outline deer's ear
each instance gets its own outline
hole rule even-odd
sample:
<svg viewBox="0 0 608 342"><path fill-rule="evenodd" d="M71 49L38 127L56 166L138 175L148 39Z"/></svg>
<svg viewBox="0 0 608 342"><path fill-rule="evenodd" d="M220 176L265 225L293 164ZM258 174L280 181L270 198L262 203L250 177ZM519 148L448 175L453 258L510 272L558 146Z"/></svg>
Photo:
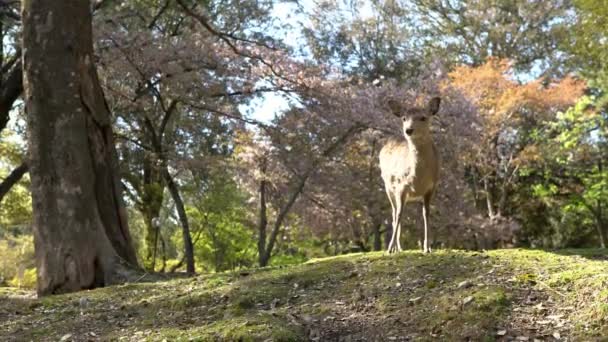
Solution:
<svg viewBox="0 0 608 342"><path fill-rule="evenodd" d="M401 112L402 110L400 102L394 99L389 99L387 102L388 107L395 116L399 117L403 114Z"/></svg>
<svg viewBox="0 0 608 342"><path fill-rule="evenodd" d="M428 104L428 110L431 115L435 115L439 110L441 100L439 97L435 97L431 99Z"/></svg>

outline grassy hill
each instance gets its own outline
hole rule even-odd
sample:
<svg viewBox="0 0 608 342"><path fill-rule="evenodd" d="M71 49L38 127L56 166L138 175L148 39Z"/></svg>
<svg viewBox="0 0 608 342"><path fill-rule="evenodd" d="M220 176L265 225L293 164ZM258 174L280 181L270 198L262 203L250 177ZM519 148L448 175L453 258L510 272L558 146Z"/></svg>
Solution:
<svg viewBox="0 0 608 342"><path fill-rule="evenodd" d="M608 340L608 252L599 250L498 250L485 252L441 251L428 255L410 251L394 256L386 256L380 253L357 254L315 260L296 266L204 275L193 278L125 285L37 300L32 293L12 289L0 289L0 341L94 341L98 340L151 341L234 341L439 341L535 341L587 341Z"/></svg>

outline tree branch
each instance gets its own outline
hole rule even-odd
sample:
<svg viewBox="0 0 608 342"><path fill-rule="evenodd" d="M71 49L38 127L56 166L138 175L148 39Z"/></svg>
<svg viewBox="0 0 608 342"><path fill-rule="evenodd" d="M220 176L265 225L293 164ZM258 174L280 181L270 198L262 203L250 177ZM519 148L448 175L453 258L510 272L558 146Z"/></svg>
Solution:
<svg viewBox="0 0 608 342"><path fill-rule="evenodd" d="M24 162L19 166L12 171L0 184L0 203L4 197L16 183L20 181L25 173L28 172L29 166Z"/></svg>
<svg viewBox="0 0 608 342"><path fill-rule="evenodd" d="M21 63L16 63L0 90L0 131L5 128L9 120L9 113L13 106L15 101L21 96L23 89L22 67Z"/></svg>
<svg viewBox="0 0 608 342"><path fill-rule="evenodd" d="M313 173L317 170L319 166L325 159L333 154L337 148L344 144L346 140L363 128L360 124L356 124L352 126L321 153L322 158L319 158L314 161L310 167L302 176L297 184L295 185L287 202L281 209L274 223L265 254L266 259L268 260L272 252L278 234L286 216L299 196L303 191L307 181Z"/></svg>

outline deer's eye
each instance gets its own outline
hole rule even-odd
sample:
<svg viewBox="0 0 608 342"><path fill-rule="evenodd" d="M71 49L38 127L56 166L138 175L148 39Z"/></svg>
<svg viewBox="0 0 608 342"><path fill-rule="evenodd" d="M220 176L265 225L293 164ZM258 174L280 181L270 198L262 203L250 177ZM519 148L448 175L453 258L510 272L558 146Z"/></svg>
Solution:
<svg viewBox="0 0 608 342"><path fill-rule="evenodd" d="M421 117L420 120L421 121L423 122L427 120L427 118L425 117Z"/></svg>

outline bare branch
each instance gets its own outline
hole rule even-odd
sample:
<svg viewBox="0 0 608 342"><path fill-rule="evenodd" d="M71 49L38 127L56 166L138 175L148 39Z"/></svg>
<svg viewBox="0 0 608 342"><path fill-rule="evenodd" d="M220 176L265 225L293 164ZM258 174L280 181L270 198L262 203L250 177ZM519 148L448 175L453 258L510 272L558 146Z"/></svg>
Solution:
<svg viewBox="0 0 608 342"><path fill-rule="evenodd" d="M0 202L16 183L18 183L29 169L28 165L24 162L19 166L12 171L0 184Z"/></svg>

